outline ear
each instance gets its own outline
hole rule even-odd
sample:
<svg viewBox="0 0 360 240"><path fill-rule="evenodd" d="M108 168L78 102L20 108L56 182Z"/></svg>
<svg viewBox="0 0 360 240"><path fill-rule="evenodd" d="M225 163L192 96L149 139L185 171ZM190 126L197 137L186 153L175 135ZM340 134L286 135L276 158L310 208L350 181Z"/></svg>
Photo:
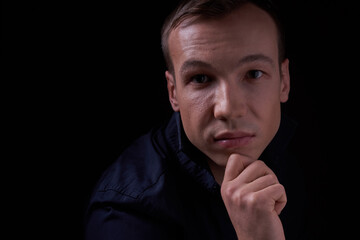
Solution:
<svg viewBox="0 0 360 240"><path fill-rule="evenodd" d="M290 89L290 80L289 65L289 61L290 60L286 59L281 63L281 70L280 68L281 78L280 100L283 104L284 103L288 100Z"/></svg>
<svg viewBox="0 0 360 240"><path fill-rule="evenodd" d="M167 87L169 96L169 100L174 111L177 112L179 111L179 105L177 100L176 89L175 79L173 75L168 71L166 71L165 74L165 76L167 80Z"/></svg>

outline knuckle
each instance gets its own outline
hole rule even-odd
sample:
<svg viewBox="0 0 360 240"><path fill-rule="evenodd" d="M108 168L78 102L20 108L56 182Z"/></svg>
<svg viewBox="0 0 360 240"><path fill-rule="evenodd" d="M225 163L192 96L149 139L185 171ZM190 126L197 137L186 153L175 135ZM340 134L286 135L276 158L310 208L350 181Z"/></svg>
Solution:
<svg viewBox="0 0 360 240"><path fill-rule="evenodd" d="M223 188L222 187L221 192L222 196L224 200L225 201L232 204L239 206L245 206L246 204L247 193L246 192L243 188L238 188L235 186L227 186Z"/></svg>
<svg viewBox="0 0 360 240"><path fill-rule="evenodd" d="M284 194L285 199L287 202L287 198L286 191L284 186L280 184L281 188L281 190Z"/></svg>
<svg viewBox="0 0 360 240"><path fill-rule="evenodd" d="M277 183L278 181L277 177L275 175L271 174L270 174L266 176L270 184L271 183Z"/></svg>
<svg viewBox="0 0 360 240"><path fill-rule="evenodd" d="M243 195L241 191L239 191L235 194L234 195L232 199L234 204L238 206L240 209L244 209L248 208L247 198L248 196L244 194Z"/></svg>
<svg viewBox="0 0 360 240"><path fill-rule="evenodd" d="M252 194L248 194L246 197L242 198L241 205L240 205L242 209L244 209L251 210L252 212L256 211L260 211L263 207L264 206L263 201L263 200L259 194L255 193L250 193Z"/></svg>
<svg viewBox="0 0 360 240"><path fill-rule="evenodd" d="M253 207L253 208L258 206L261 205L262 199L261 195L256 192L255 192L251 194L249 194L249 196L245 199L247 200L247 204L252 207Z"/></svg>
<svg viewBox="0 0 360 240"><path fill-rule="evenodd" d="M221 193L224 198L228 199L232 198L233 194L234 196L235 189L232 185L228 184L229 185L223 185L221 189Z"/></svg>
<svg viewBox="0 0 360 240"><path fill-rule="evenodd" d="M264 162L260 160L256 160L254 163L256 166L261 167L267 167L265 163Z"/></svg>
<svg viewBox="0 0 360 240"><path fill-rule="evenodd" d="M279 191L285 192L285 187L281 184L279 183L276 185Z"/></svg>

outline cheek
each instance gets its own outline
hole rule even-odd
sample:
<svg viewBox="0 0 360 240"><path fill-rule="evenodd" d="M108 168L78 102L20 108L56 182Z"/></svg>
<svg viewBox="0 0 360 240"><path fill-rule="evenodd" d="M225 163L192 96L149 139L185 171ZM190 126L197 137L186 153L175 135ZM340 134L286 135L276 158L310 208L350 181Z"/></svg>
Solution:
<svg viewBox="0 0 360 240"><path fill-rule="evenodd" d="M256 106L257 108L262 110L265 113L269 114L269 112L273 111L279 107L280 105L280 92L279 90L280 86L271 82L268 84L266 84L252 93L251 98L252 98L252 102L257 105Z"/></svg>
<svg viewBox="0 0 360 240"><path fill-rule="evenodd" d="M179 100L180 114L182 118L184 129L190 140L194 140L194 138L198 138L203 135L202 132L206 129L207 123L211 120L212 112L212 103L210 94L207 94L203 92L193 92L189 93L180 95L182 96Z"/></svg>
<svg viewBox="0 0 360 240"><path fill-rule="evenodd" d="M209 92L203 91L182 91L182 93L177 96L182 96L179 100L180 111L184 114L195 116L203 115L209 112L211 112L211 95Z"/></svg>
<svg viewBox="0 0 360 240"><path fill-rule="evenodd" d="M275 89L273 90L263 94L261 100L257 101L256 103L257 115L259 119L261 126L262 131L261 132L265 135L264 138L266 141L270 141L276 133L278 129L280 123L281 109L281 103L279 97L279 93Z"/></svg>

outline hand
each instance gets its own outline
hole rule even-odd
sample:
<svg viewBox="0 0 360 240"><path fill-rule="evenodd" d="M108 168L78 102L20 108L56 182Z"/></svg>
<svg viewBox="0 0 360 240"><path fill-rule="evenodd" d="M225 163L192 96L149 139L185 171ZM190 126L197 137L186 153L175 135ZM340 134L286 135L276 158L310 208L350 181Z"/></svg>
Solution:
<svg viewBox="0 0 360 240"><path fill-rule="evenodd" d="M287 199L284 187L279 182L276 176L270 168L262 161L253 159L237 154L232 154L229 158L226 166L224 178L221 188L221 194L231 220L239 239L244 240L280 240L285 239L282 224L278 216L286 204Z"/></svg>

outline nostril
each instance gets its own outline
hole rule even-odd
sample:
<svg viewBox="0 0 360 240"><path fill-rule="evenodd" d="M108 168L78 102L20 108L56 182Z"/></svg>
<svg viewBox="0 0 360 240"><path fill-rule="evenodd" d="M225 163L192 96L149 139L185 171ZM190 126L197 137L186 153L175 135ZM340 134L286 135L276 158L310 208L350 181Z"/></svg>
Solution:
<svg viewBox="0 0 360 240"><path fill-rule="evenodd" d="M242 117L247 114L247 107L245 103L246 102L239 99L232 99L234 100L226 99L228 100L221 101L214 105L214 115L215 119L224 120L228 119L229 120L237 118Z"/></svg>

